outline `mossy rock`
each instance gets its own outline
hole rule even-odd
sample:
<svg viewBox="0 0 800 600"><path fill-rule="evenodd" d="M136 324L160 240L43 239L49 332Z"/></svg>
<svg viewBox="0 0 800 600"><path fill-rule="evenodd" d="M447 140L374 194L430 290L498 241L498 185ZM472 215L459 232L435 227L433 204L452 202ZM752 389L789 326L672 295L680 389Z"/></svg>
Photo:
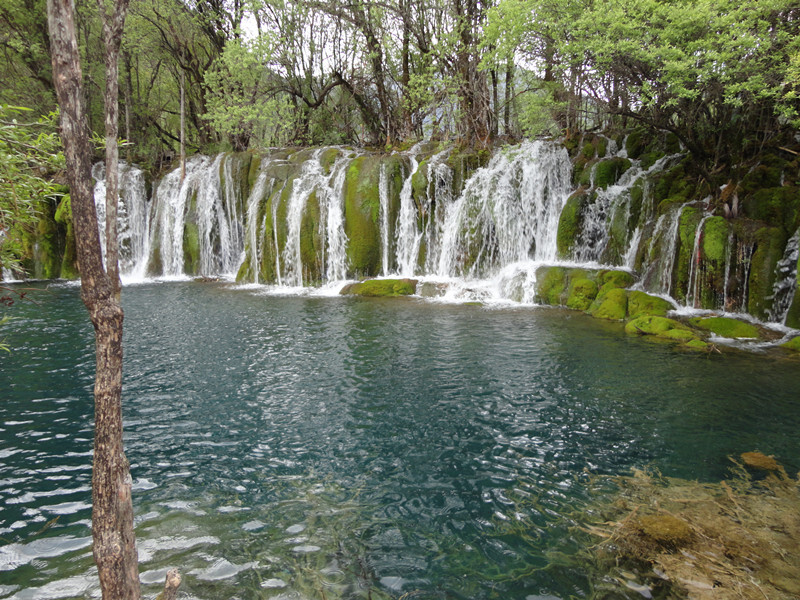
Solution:
<svg viewBox="0 0 800 600"><path fill-rule="evenodd" d="M786 235L782 229L775 227L762 227L755 232L756 244L755 250L752 256L748 288L749 292L747 312L761 319L767 318L772 304L772 298L775 276L776 264L782 257L786 239Z"/></svg>
<svg viewBox="0 0 800 600"><path fill-rule="evenodd" d="M625 139L625 147L628 158L637 159L645 149L647 145L645 138L644 131L640 130L636 130L629 134Z"/></svg>
<svg viewBox="0 0 800 600"><path fill-rule="evenodd" d="M690 319L690 324L695 327L709 331L719 336L727 338L759 338L759 333L758 328L751 324L740 320L726 317L699 317Z"/></svg>
<svg viewBox="0 0 800 600"><path fill-rule="evenodd" d="M696 334L686 326L678 321L665 317L648 315L639 317L628 322L625 327L626 333L633 335L651 335L660 338L684 342L687 342L694 339L698 339Z"/></svg>
<svg viewBox="0 0 800 600"><path fill-rule="evenodd" d="M746 466L756 470L765 471L781 471L782 469L780 464L775 459L773 456L768 456L760 452L746 452L739 455Z"/></svg>
<svg viewBox="0 0 800 600"><path fill-rule="evenodd" d="M605 188L616 183L620 178L631 166L631 161L625 158L619 157L601 160L595 167L595 172L594 183L597 188Z"/></svg>
<svg viewBox="0 0 800 600"><path fill-rule="evenodd" d="M183 246L184 260L183 271L188 275L195 275L199 274L200 262L200 255L199 232L198 226L192 222L186 222L184 226L183 239Z"/></svg>
<svg viewBox="0 0 800 600"><path fill-rule="evenodd" d="M774 227L781 227L788 236L792 236L800 225L800 188L789 186L776 187L759 189L744 198L742 204L744 214L749 218L760 221Z"/></svg>
<svg viewBox="0 0 800 600"><path fill-rule="evenodd" d="M593 317L601 319L620 321L624 320L627 314L628 306L628 293L625 289L619 288L611 288L599 294L591 306L588 311Z"/></svg>
<svg viewBox="0 0 800 600"><path fill-rule="evenodd" d="M730 226L727 220L719 216L714 216L706 220L704 225L702 245L704 258L715 262L724 264L727 258L728 242L730 231Z"/></svg>
<svg viewBox="0 0 800 600"><path fill-rule="evenodd" d="M690 265L696 257L692 257L698 227L703 216L701 210L693 206L687 206L682 211L679 218L679 243L676 249L677 255L674 268L674 296L681 300L686 299L689 283Z"/></svg>
<svg viewBox="0 0 800 600"><path fill-rule="evenodd" d="M78 279L80 276L77 264L77 252L74 231L71 207L71 195L65 194L59 203L54 216L55 221L63 226L65 230L64 250L61 262L60 273L60 277L66 279Z"/></svg>
<svg viewBox="0 0 800 600"><path fill-rule="evenodd" d="M577 310L586 311L590 306L597 295L598 291L597 283L587 278L576 278L571 281L566 305L569 308Z"/></svg>
<svg viewBox="0 0 800 600"><path fill-rule="evenodd" d="M627 288L631 286L635 283L635 279L631 272L619 270L609 270L605 271L600 271L599 278L602 290L609 290L615 288Z"/></svg>
<svg viewBox="0 0 800 600"><path fill-rule="evenodd" d="M795 352L800 352L800 336L797 336L786 342L780 345L783 348Z"/></svg>
<svg viewBox="0 0 800 600"><path fill-rule="evenodd" d="M563 259L567 259L571 257L574 244L582 228L582 217L584 208L591 201L591 195L586 188L580 188L569 197L560 215L559 220L557 234L557 248L558 256Z"/></svg>
<svg viewBox="0 0 800 600"><path fill-rule="evenodd" d="M674 550L685 546L691 542L693 538L693 534L691 529L687 522L679 518L669 514L659 514L641 517L638 521L637 528L642 535L654 542L671 550Z"/></svg>
<svg viewBox="0 0 800 600"><path fill-rule="evenodd" d="M662 298L648 294L641 291L635 290L628 293L628 316L634 319L644 315L666 316L667 312L673 309L673 305L668 301Z"/></svg>
<svg viewBox="0 0 800 600"><path fill-rule="evenodd" d="M346 175L345 208L345 232L348 238L347 254L349 263L349 275L354 276L372 276L377 274L380 266L380 231L379 220L380 200L379 196L380 158L375 156L360 156L351 162Z"/></svg>
<svg viewBox="0 0 800 600"><path fill-rule="evenodd" d="M656 161L660 159L665 156L664 152L658 151L652 151L642 154L640 157L640 165L642 169L648 169L654 165Z"/></svg>
<svg viewBox="0 0 800 600"><path fill-rule="evenodd" d="M322 167L325 174L330 174L333 165L340 154L339 148L329 148L324 150L320 156L320 163Z"/></svg>
<svg viewBox="0 0 800 600"><path fill-rule="evenodd" d="M798 285L795 291L794 297L787 314L785 324L789 327L796 329L800 329L800 277L798 277ZM800 260L797 265L800 269Z"/></svg>
<svg viewBox="0 0 800 600"><path fill-rule="evenodd" d="M762 189L780 187L782 171L781 166L773 165L760 164L751 170L743 177L739 186L739 190L746 195Z"/></svg>
<svg viewBox="0 0 800 600"><path fill-rule="evenodd" d="M393 297L413 295L416 291L417 284L417 280L409 279L374 279L347 285L340 291L340 295L355 295L367 297Z"/></svg>
<svg viewBox="0 0 800 600"><path fill-rule="evenodd" d="M563 267L540 267L536 272L536 289L535 298L537 302L544 304L555 306L561 306L566 302L567 294L566 294L568 283L567 269Z"/></svg>

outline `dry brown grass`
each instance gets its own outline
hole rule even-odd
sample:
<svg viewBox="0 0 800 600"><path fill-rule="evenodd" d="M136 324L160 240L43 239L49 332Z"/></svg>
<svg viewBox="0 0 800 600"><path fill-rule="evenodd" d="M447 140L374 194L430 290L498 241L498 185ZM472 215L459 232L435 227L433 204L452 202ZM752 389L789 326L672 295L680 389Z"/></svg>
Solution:
<svg viewBox="0 0 800 600"><path fill-rule="evenodd" d="M619 493L601 511L609 520L585 528L601 539L592 549L598 561L616 565L616 572L620 573L620 565L637 564L645 568L637 570L653 581L659 578L678 595L700 600L787 600L800 598L800 482L788 476L783 468L770 457L748 453L743 462L735 461L735 477L712 485L662 477L657 474L638 471L631 477L618 478ZM634 582L616 576L617 581L635 590ZM644 584L642 590L654 588Z"/></svg>

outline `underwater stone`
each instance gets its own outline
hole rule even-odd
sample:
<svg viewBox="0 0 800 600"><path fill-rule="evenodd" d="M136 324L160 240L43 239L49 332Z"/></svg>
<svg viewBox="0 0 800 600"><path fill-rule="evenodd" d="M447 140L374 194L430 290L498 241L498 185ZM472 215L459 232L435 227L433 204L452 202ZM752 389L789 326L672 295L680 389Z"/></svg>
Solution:
<svg viewBox="0 0 800 600"><path fill-rule="evenodd" d="M693 539L692 531L688 524L683 520L668 514L660 514L641 517L637 523L639 531L645 536L657 543L670 549L676 549L686 545Z"/></svg>
<svg viewBox="0 0 800 600"><path fill-rule="evenodd" d="M767 456L760 452L744 452L740 456L746 466L754 469L766 471L780 471L782 466L775 460L773 456Z"/></svg>
<svg viewBox="0 0 800 600"><path fill-rule="evenodd" d="M416 291L418 281L413 279L374 279L346 285L340 292L341 295L356 295L368 297L392 297L413 295Z"/></svg>

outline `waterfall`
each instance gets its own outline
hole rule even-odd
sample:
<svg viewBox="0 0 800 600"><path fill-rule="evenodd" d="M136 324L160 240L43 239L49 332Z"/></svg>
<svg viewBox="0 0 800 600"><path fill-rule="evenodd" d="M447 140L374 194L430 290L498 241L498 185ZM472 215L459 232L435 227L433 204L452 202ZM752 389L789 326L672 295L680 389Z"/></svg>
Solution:
<svg viewBox="0 0 800 600"><path fill-rule="evenodd" d="M783 256L776 265L776 278L773 289L772 298L773 302L769 314L769 320L785 325L787 315L794 299L797 287L797 276L798 258L800 254L800 230L799 228L787 243Z"/></svg>
<svg viewBox="0 0 800 600"><path fill-rule="evenodd" d="M437 273L442 276L481 277L510 263L528 260L553 261L556 257L556 237L559 216L568 196L570 185L571 165L565 149L538 141L522 143L519 147L498 152L486 167L478 170L467 182L463 191L457 200L446 208Z"/></svg>
<svg viewBox="0 0 800 600"><path fill-rule="evenodd" d="M148 248L148 203L144 173L136 166L119 161L119 187L117 228L118 232L119 260L120 273L127 276L144 274L137 272L140 265L145 264ZM106 250L106 195L105 164L101 162L92 166L92 176L95 180L93 193L97 214L101 248L104 261Z"/></svg>
<svg viewBox="0 0 800 600"><path fill-rule="evenodd" d="M409 153L410 165L409 173L404 181L400 194L400 210L397 221L396 230L396 250L398 271L401 276L413 276L416 270L419 250L420 236L417 225L417 211L413 196L413 179L418 169L419 164L414 153L417 149L416 145Z"/></svg>
<svg viewBox="0 0 800 600"><path fill-rule="evenodd" d="M698 291L700 276L700 266L702 258L702 254L700 248L700 244L702 240L703 228L706 222L712 215L707 212L701 219L695 231L694 243L690 261L689 278L685 305L688 307L698 308Z"/></svg>
<svg viewBox="0 0 800 600"><path fill-rule="evenodd" d="M427 250L425 262L425 273L435 272L439 260L440 240L443 236L445 220L445 208L453 202L453 170L444 162L450 153L449 149L438 153L431 157L427 166L427 176L428 184L423 206L423 226L422 239Z"/></svg>
<svg viewBox="0 0 800 600"><path fill-rule="evenodd" d="M245 250L245 260L249 261L250 272L254 283L259 283L260 262L264 256L259 234L263 227L263 223L259 224L258 220L259 204L263 198L268 188L272 188L275 179L269 177L268 171L269 161L264 161L246 203L247 208L245 228L245 234L247 242Z"/></svg>

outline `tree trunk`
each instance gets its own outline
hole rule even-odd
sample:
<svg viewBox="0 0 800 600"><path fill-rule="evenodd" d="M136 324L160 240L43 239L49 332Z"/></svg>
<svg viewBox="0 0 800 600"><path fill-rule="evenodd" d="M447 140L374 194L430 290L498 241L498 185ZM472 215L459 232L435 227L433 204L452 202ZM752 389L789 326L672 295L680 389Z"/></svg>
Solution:
<svg viewBox="0 0 800 600"><path fill-rule="evenodd" d="M86 115L83 102L80 60L76 41L73 0L47 0L49 30L51 38L54 82L61 111L61 130L71 196L78 265L81 276L81 295L95 330L96 349L95 408L95 432L92 489L93 512L92 519L93 549L104 599L139 600L138 562L133 531L133 514L131 498L131 477L122 446L121 386L122 382L122 334L123 312L112 283L104 270L91 182L91 149L88 136Z"/></svg>

